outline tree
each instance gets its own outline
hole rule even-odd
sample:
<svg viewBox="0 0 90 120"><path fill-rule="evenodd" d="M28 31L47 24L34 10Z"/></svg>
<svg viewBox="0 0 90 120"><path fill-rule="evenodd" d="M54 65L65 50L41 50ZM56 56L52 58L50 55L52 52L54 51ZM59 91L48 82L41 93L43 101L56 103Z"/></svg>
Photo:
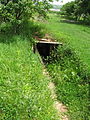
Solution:
<svg viewBox="0 0 90 120"><path fill-rule="evenodd" d="M62 11L65 15L69 16L72 16L74 12L74 6L75 2L73 1L68 3L67 3L64 5L63 6L61 9L61 13Z"/></svg>
<svg viewBox="0 0 90 120"><path fill-rule="evenodd" d="M80 18L81 16L85 21L90 14L90 1L88 0L76 0L76 3L75 6L76 4L75 9L75 15L79 20Z"/></svg>
<svg viewBox="0 0 90 120"><path fill-rule="evenodd" d="M72 17L76 19L77 20L89 21L90 23L90 1L88 0L76 0L72 2L70 2L68 3L63 6L61 10L64 11L61 13L65 13L63 14L69 16L67 17Z"/></svg>
<svg viewBox="0 0 90 120"><path fill-rule="evenodd" d="M37 13L43 16L44 17L46 17L46 13L49 9L50 7L50 3L48 3L54 1L52 0L1 0L0 7L0 19L1 23L3 21L5 22L18 23L18 24L24 21L25 20L32 18L34 17L32 16L36 13Z"/></svg>

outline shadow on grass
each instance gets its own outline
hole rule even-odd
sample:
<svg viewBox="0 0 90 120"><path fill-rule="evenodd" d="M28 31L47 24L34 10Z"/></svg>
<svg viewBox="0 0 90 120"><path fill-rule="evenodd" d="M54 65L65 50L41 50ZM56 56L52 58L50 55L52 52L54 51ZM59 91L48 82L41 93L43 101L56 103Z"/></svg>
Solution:
<svg viewBox="0 0 90 120"><path fill-rule="evenodd" d="M90 24L84 21L80 20L77 21L76 19L67 17L68 16L57 16L60 17L60 21L58 22L64 23L73 24L80 25L90 28Z"/></svg>
<svg viewBox="0 0 90 120"><path fill-rule="evenodd" d="M82 24L74 20L64 19L66 20L60 20L61 23L65 23L74 24L78 24L76 25L80 24L78 25Z"/></svg>
<svg viewBox="0 0 90 120"><path fill-rule="evenodd" d="M42 27L41 29L41 26L40 26L35 23L31 21L26 21L28 22L25 22L16 27L17 26L12 26L1 29L0 30L0 43L4 43L9 44L13 42L17 41L17 37L15 36L21 36L22 40L26 40L26 39L32 43L35 41L33 38L35 35L36 34L38 34L40 36L44 34L41 32Z"/></svg>

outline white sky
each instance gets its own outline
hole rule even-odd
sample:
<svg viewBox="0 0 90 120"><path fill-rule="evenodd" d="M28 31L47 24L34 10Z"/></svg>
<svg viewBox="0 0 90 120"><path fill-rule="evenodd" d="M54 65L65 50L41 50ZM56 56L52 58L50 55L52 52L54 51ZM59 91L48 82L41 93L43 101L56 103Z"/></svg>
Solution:
<svg viewBox="0 0 90 120"><path fill-rule="evenodd" d="M54 1L53 4L58 5L62 5L68 2L73 1L75 0L59 0L59 2ZM64 2L61 2L62 1Z"/></svg>

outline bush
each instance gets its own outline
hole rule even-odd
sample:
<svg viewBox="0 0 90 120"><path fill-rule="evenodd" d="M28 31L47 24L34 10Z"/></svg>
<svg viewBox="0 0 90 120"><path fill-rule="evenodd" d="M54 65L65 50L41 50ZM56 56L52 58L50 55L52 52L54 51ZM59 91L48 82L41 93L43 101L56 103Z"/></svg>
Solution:
<svg viewBox="0 0 90 120"><path fill-rule="evenodd" d="M46 12L49 8L50 6L48 2L50 0L42 1L43 2L39 1L35 1L29 0L30 1L26 0L19 0L21 1L17 0L8 0L8 1L4 3L4 2L2 3L1 1L0 8L0 21L6 21L4 22L8 21L12 23L15 23L20 24L21 22L30 18L33 18L33 16L36 12L45 17L46 16Z"/></svg>
<svg viewBox="0 0 90 120"><path fill-rule="evenodd" d="M90 1L88 0L77 0L67 3L64 5L63 6L61 9L61 13L60 11L61 15L64 15L68 17L68 18L71 17L69 18L74 18L76 20L81 20L87 23L89 23L90 21L89 17L90 13Z"/></svg>
<svg viewBox="0 0 90 120"><path fill-rule="evenodd" d="M45 17L48 15L46 14L50 7L49 1L50 1L52 0L39 1L35 0L37 1L33 0L34 1L30 0L9 0L5 2L1 2L0 5L0 23L5 22L5 23L9 22L10 23L14 26L15 26L15 29L18 29L21 24L25 21L27 21L32 18L33 20L34 16L35 15L37 14L35 13L39 14L39 18L41 16Z"/></svg>
<svg viewBox="0 0 90 120"><path fill-rule="evenodd" d="M71 2L70 2L62 6L64 7L61 8L61 12L60 12L62 15L73 16L74 12L74 8L75 2L73 1Z"/></svg>

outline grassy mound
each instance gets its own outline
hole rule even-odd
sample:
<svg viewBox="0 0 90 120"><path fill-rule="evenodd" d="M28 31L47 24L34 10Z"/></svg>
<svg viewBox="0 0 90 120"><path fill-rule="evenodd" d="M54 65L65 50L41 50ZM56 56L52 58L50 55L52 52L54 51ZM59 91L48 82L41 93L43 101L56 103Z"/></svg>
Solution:
<svg viewBox="0 0 90 120"><path fill-rule="evenodd" d="M10 33L0 34L0 120L57 120L56 113L56 111L53 107L53 102L50 96L50 92L48 88L48 86L49 80L43 74L43 69L41 64L39 60L37 55L36 55L32 52L31 47L32 35L29 28L27 30L27 31L23 29L22 32L24 32L19 34L14 35L12 31ZM30 23L30 25L29 27L32 25Z"/></svg>

